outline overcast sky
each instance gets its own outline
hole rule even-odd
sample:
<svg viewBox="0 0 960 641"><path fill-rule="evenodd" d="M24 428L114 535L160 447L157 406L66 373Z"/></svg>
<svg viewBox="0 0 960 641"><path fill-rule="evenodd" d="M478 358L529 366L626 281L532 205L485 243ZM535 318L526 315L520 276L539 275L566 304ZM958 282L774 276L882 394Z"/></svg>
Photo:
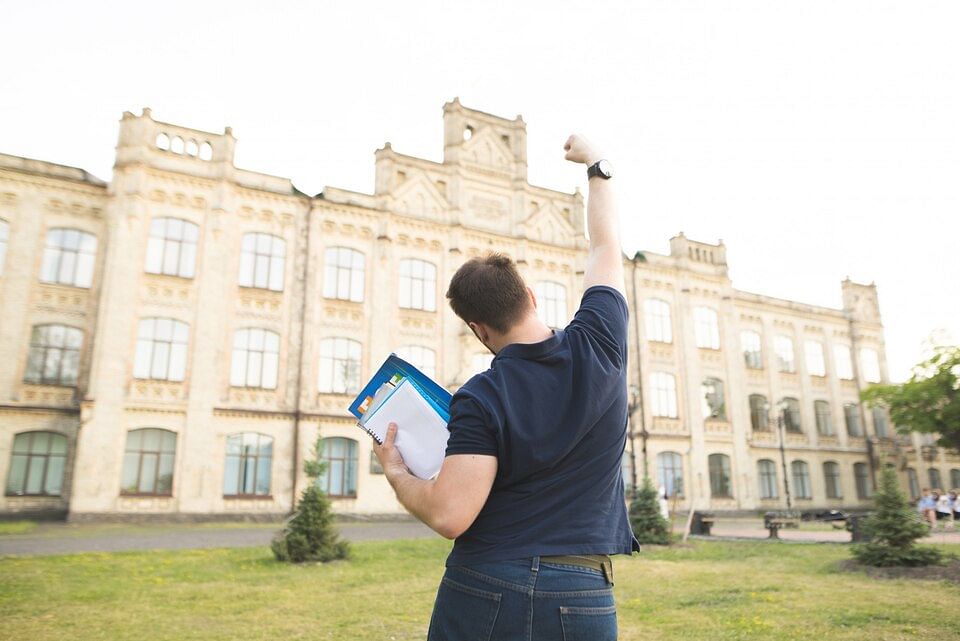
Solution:
<svg viewBox="0 0 960 641"><path fill-rule="evenodd" d="M627 252L643 249L667 254L669 237L682 230L692 239L726 242L731 275L738 289L839 308L842 278L878 283L891 376L903 380L934 330L960 340L960 37L960 2L662 0L655 2L297 2L7 2L0 26L0 151L79 167L109 180L120 115L150 105L156 119L217 132L229 124L238 138L237 165L290 178L301 190L314 194L327 185L368 192L373 188L373 151L389 139L398 152L441 160L443 103L457 96L467 106L527 121L530 182L567 191L586 186L582 168L563 162L561 146L569 132L581 131L602 145L617 170Z"/></svg>

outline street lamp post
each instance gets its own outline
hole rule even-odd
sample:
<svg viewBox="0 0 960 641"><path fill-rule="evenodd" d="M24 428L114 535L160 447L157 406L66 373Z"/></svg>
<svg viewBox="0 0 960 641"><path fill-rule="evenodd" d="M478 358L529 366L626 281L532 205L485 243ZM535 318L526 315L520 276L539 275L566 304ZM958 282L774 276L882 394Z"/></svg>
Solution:
<svg viewBox="0 0 960 641"><path fill-rule="evenodd" d="M634 424L634 414L640 407L640 391L639 387L635 385L631 385L629 389L628 414L630 422L630 429L628 435L630 439L631 475L631 479L633 490L636 493L637 485L636 457L634 439L636 433L633 428ZM645 479L648 475L647 460L647 440L648 434L643 424L639 433L642 439L643 472Z"/></svg>
<svg viewBox="0 0 960 641"><path fill-rule="evenodd" d="M785 414L787 410L787 404L782 401L777 406L777 418L776 420L779 438L779 446L782 468L785 497L788 511L792 511L792 503L790 491L785 449ZM768 403L765 408L768 412L770 408Z"/></svg>

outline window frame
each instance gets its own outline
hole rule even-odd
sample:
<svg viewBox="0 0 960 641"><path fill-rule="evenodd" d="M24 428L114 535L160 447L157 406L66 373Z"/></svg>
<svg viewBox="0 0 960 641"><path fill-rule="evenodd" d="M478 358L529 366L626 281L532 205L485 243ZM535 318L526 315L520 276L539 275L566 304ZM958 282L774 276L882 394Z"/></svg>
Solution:
<svg viewBox="0 0 960 641"><path fill-rule="evenodd" d="M241 499L245 498L262 499L272 499L273 447L274 438L266 434L255 432L240 432L227 435L225 443L223 487L223 499ZM227 492L227 475L230 469L229 464L231 458L237 458L237 473L236 486L238 491L232 494ZM258 492L258 481L260 480L261 464L262 460L267 460L267 488L265 493ZM240 491L245 487L246 473L249 460L253 460L253 478L252 482L254 493ZM248 450L249 446L244 440L251 436L256 436L256 445L251 455ZM231 439L238 439L239 453L231 453ZM265 455L263 450L266 446L269 450Z"/></svg>
<svg viewBox="0 0 960 641"><path fill-rule="evenodd" d="M362 252L351 247L343 246L331 246L324 249L324 265L322 294L323 298L330 300L339 300L347 302L364 303L365 297L366 277L366 255ZM342 294L341 290L344 284L341 273L346 273L346 293Z"/></svg>
<svg viewBox="0 0 960 641"><path fill-rule="evenodd" d="M793 397L785 397L780 401L784 404L782 413L785 432L796 434L804 434L802 419L802 415L799 400Z"/></svg>
<svg viewBox="0 0 960 641"><path fill-rule="evenodd" d="M860 347L859 354L862 378L866 383L878 383L882 382L882 373L878 351L869 347ZM866 357L870 355L869 359Z"/></svg>
<svg viewBox="0 0 960 641"><path fill-rule="evenodd" d="M701 349L705 349L720 350L720 342L719 316L716 310L710 307L704 306L698 306L694 308L694 320L695 342L696 346Z"/></svg>
<svg viewBox="0 0 960 641"><path fill-rule="evenodd" d="M821 378L826 377L826 358L822 341L812 340L804 340L804 346L805 364L808 375Z"/></svg>
<svg viewBox="0 0 960 641"><path fill-rule="evenodd" d="M920 498L921 494L921 487L916 469L912 467L908 467L906 471L908 479L908 487L910 494L909 500L916 500Z"/></svg>
<svg viewBox="0 0 960 641"><path fill-rule="evenodd" d="M807 500L812 499L812 489L810 479L809 466L806 461L797 459L792 461L790 466L791 478L794 488L794 497L798 499Z"/></svg>
<svg viewBox="0 0 960 641"><path fill-rule="evenodd" d="M285 287L286 253L286 240L279 236L265 232L258 232L254 231L242 234L238 281L240 287L278 292L283 292ZM268 243L269 247L261 248L261 241ZM265 274L260 277L265 269Z"/></svg>
<svg viewBox="0 0 960 641"><path fill-rule="evenodd" d="M675 375L669 372L655 371L650 374L651 380L651 408L654 417L679 419L679 406ZM668 385L662 386L658 383L669 383ZM664 409L667 413L661 413ZM665 407L661 404L665 403Z"/></svg>
<svg viewBox="0 0 960 641"><path fill-rule="evenodd" d="M39 280L46 284L69 286L89 290L92 286L95 274L97 252L99 248L99 240L96 234L76 227L51 227L46 230ZM76 236L75 247L66 246L66 238L71 234ZM66 267L70 273L69 277L64 278L63 272ZM82 247L87 242L92 243L92 248ZM66 254L70 256L68 264L64 262ZM57 244L52 244L54 236ZM48 271L53 274L48 278Z"/></svg>
<svg viewBox="0 0 960 641"><path fill-rule="evenodd" d="M709 376L704 378L701 384L701 408L704 420L709 420L726 421L727 419L725 394L723 381L717 377Z"/></svg>
<svg viewBox="0 0 960 641"><path fill-rule="evenodd" d="M429 312L435 312L437 308L436 302L437 282L437 268L434 263L418 258L404 258L399 261L398 272L399 287L398 292L398 304L401 309L419 310ZM419 293L419 303L416 297Z"/></svg>
<svg viewBox="0 0 960 641"><path fill-rule="evenodd" d="M45 323L36 325L31 328L31 335L23 377L23 382L27 384L67 387L77 387L80 375L82 350L85 336L81 328L59 323ZM60 328L63 334L61 344L57 345L49 344L50 337L39 337L47 343L36 343L39 334L48 333L54 328ZM47 378L48 360L52 353L57 353L57 374L55 378ZM38 353L42 354L38 376L34 377L32 371L32 365ZM74 367L73 375L65 378L65 366L72 362Z"/></svg>
<svg viewBox="0 0 960 641"><path fill-rule="evenodd" d="M878 406L873 406L871 409L871 419L873 423L874 434L877 438L886 439L891 438L889 424L887 417L885 408ZM882 426L882 430L878 429Z"/></svg>
<svg viewBox="0 0 960 641"><path fill-rule="evenodd" d="M759 485L759 498L762 500L775 500L779 498L779 490L776 465L774 461L770 459L761 459L757 461L757 470Z"/></svg>
<svg viewBox="0 0 960 641"><path fill-rule="evenodd" d="M680 453L673 451L663 451L656 455L657 474L658 486L658 493L661 486L665 489L668 498L684 498L684 492L683 463L683 458Z"/></svg>
<svg viewBox="0 0 960 641"><path fill-rule="evenodd" d="M747 369L758 370L764 369L763 362L763 354L762 337L760 333L754 330L741 330L740 335L741 349L744 359L744 364Z"/></svg>
<svg viewBox="0 0 960 641"><path fill-rule="evenodd" d="M190 324L175 318L167 317L144 317L138 323L135 355L133 366L133 377L138 380L154 380L181 383L186 380L189 363ZM160 358L166 360L164 376L155 376L158 344L166 345L166 351L165 355L161 352ZM150 353L146 377L139 374L142 355L141 346L150 343ZM158 321L168 321L170 325L170 338L156 338ZM171 374L175 354L182 360L182 372ZM152 327L149 339L143 336L145 324L152 321ZM181 341L177 336L182 329L185 337Z"/></svg>
<svg viewBox="0 0 960 641"><path fill-rule="evenodd" d="M246 327L235 330L231 350L230 387L238 388L273 390L277 389L279 381L280 349L281 339L278 333L265 328L255 327ZM258 380L260 384L250 384L250 378L251 358L259 370ZM238 356L242 352L242 373L243 383L239 384L235 379L235 374L238 374ZM254 339L254 332L262 333L261 348L257 349L250 346ZM266 377L268 365L272 367L272 384L267 384L271 379ZM245 346L237 346L241 338L241 334L246 337ZM271 342L275 343L275 349L271 351L270 346ZM259 362L255 359L259 353Z"/></svg>
<svg viewBox="0 0 960 641"><path fill-rule="evenodd" d="M733 498L733 477L730 457L722 453L713 453L708 456L708 469L710 481L711 498ZM714 461L720 462L716 467ZM720 487L725 484L726 488Z"/></svg>
<svg viewBox="0 0 960 641"><path fill-rule="evenodd" d="M168 276L190 280L195 279L200 237L200 226L189 220L173 216L153 216L150 221L144 265L144 272L154 275ZM180 224L179 237L171 235L171 225ZM175 254L175 266L167 266L174 250ZM162 232L156 228L157 224L163 224ZM159 262L156 268L153 264L155 257ZM189 256L189 264L185 264L185 256ZM184 247L188 247L188 252L184 254Z"/></svg>
<svg viewBox="0 0 960 641"><path fill-rule="evenodd" d="M323 474L317 479L317 483L321 490L331 498L348 498L353 499L357 498L358 492L359 444L356 440L347 437L335 436L321 439L321 461L326 464ZM339 461L343 462L341 474L340 486L348 489L352 489L352 493L342 494L333 494L329 492L331 474L334 468L333 461ZM341 441L345 443L347 450L345 456L336 458L327 455L327 444L334 441ZM352 481L352 488L345 482L348 480ZM325 479L326 488L324 488L321 479ZM348 477L352 468L352 477ZM352 452L352 458L349 457Z"/></svg>
<svg viewBox="0 0 960 641"><path fill-rule="evenodd" d="M857 403L849 402L843 404L845 428L849 437L856 438L864 438L864 426L860 412L860 408ZM856 433L850 430L852 425L856 426Z"/></svg>
<svg viewBox="0 0 960 641"><path fill-rule="evenodd" d="M942 478L941 471L937 468L931 466L927 468L928 484L931 489L936 489L943 490Z"/></svg>
<svg viewBox="0 0 960 641"><path fill-rule="evenodd" d="M351 338L339 336L328 336L320 340L318 348L319 357L318 364L317 393L322 394L353 394L360 391L362 385L361 381L363 352L361 342ZM343 385L338 387L337 382L336 369L340 362L344 368ZM323 386L325 371L329 370L329 386ZM346 357L337 356L341 346L347 353ZM355 365L355 371L349 371L354 361L353 355L356 352ZM330 355L324 355L325 348L329 345ZM325 368L324 359L329 359L329 366Z"/></svg>
<svg viewBox="0 0 960 641"><path fill-rule="evenodd" d="M830 404L827 400L821 399L814 400L814 411L817 433L822 436L836 436L832 421L832 413Z"/></svg>
<svg viewBox="0 0 960 641"><path fill-rule="evenodd" d="M764 395L755 393L748 396L748 404L750 411L750 418L752 431L757 431L766 432L770 431L769 405L768 400ZM757 398L761 406L756 407L754 402Z"/></svg>
<svg viewBox="0 0 960 641"><path fill-rule="evenodd" d="M866 463L858 462L853 464L853 471L854 475L856 492L858 500L869 500L873 495L873 490L868 467Z"/></svg>
<svg viewBox="0 0 960 641"><path fill-rule="evenodd" d="M10 452L4 495L8 497L62 497L66 479L67 465L70 444L67 435L53 430L27 430L13 435ZM50 484L51 462L54 458L61 459L59 486L56 492L49 491ZM30 479L30 473L38 460L42 460L42 465L40 477L40 491L36 492L29 491L28 486ZM15 457L26 457L22 472L20 486L22 491L18 492L12 490L11 485L15 471ZM33 447L39 434L47 435L46 451L34 451ZM17 441L21 437L27 437L27 444L25 450L18 451ZM54 443L62 443L63 453L54 452Z"/></svg>
<svg viewBox="0 0 960 641"><path fill-rule="evenodd" d="M792 374L797 372L796 363L796 357L794 341L790 336L783 334L779 334L774 337L774 353L777 360L777 368L779 372Z"/></svg>
<svg viewBox="0 0 960 641"><path fill-rule="evenodd" d="M672 344L672 310L669 302L659 298L649 298L644 301L644 318L646 337L647 341L668 344Z"/></svg>
<svg viewBox="0 0 960 641"><path fill-rule="evenodd" d="M120 496L145 497L172 497L176 475L176 453L178 436L176 432L165 428L152 427L127 429L121 473ZM127 470L127 454L138 454L136 482L136 492L124 489L123 481ZM144 455L156 455L156 461L153 477L153 483L154 491L146 491L142 490ZM171 457L169 490L165 491L157 490L161 476L161 460L165 454ZM158 449L144 449L143 440L148 431L157 431L159 440ZM131 449L130 438L133 433L140 433L140 447L136 449ZM168 450L163 449L168 436L172 436L172 448Z"/></svg>
<svg viewBox="0 0 960 641"><path fill-rule="evenodd" d="M566 326L569 320L568 315L566 286L556 281L543 280L536 283L535 288L535 294L538 302L537 313L543 323L552 328L560 328Z"/></svg>
<svg viewBox="0 0 960 641"><path fill-rule="evenodd" d="M839 462L830 460L823 462L822 469L825 486L825 495L827 499L843 499L842 481Z"/></svg>
<svg viewBox="0 0 960 641"><path fill-rule="evenodd" d="M853 358L851 347L846 344L833 344L834 367L838 380L854 381Z"/></svg>

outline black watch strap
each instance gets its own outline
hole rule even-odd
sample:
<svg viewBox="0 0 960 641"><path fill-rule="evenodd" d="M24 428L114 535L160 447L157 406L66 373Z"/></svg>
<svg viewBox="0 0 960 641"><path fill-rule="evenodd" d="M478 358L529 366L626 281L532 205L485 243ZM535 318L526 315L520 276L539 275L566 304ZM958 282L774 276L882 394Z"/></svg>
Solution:
<svg viewBox="0 0 960 641"><path fill-rule="evenodd" d="M611 176L601 171L599 167L604 160L602 159L591 165L587 168L588 179L595 177L600 177L604 179L609 179Z"/></svg>

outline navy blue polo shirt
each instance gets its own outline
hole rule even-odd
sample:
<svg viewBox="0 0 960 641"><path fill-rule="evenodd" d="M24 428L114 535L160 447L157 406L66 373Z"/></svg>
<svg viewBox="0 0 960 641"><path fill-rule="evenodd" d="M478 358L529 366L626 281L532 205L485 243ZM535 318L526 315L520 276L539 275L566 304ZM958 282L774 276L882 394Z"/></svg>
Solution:
<svg viewBox="0 0 960 641"><path fill-rule="evenodd" d="M463 565L543 555L588 554L628 554L639 549L630 527L624 497L621 462L626 440L627 400L626 390L628 309L623 296L612 287L594 286L585 291L580 308L569 325L541 343L508 345L497 354L488 370L474 376L456 392L451 403L450 436L445 454L484 454L498 457L498 469L489 497L473 524L456 540L446 565Z"/></svg>

